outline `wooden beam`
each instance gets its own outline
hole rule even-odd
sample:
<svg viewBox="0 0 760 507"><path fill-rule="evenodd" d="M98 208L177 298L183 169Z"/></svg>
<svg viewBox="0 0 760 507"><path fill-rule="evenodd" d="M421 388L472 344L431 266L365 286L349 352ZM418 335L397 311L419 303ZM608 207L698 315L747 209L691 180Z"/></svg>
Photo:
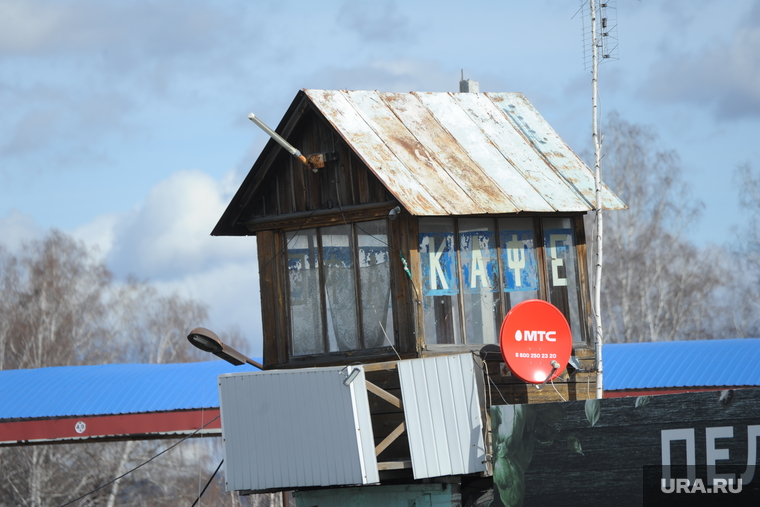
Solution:
<svg viewBox="0 0 760 507"><path fill-rule="evenodd" d="M403 422L393 430L376 448L376 457L381 453L402 434L405 430L405 423Z"/></svg>
<svg viewBox="0 0 760 507"><path fill-rule="evenodd" d="M383 362L366 364L362 365L365 372L384 371L391 371L396 369L399 361L389 361L387 362Z"/></svg>
<svg viewBox="0 0 760 507"><path fill-rule="evenodd" d="M365 381L367 390L378 396L384 400L398 408L403 410L403 404L401 399L397 397L376 385L368 381Z"/></svg>
<svg viewBox="0 0 760 507"><path fill-rule="evenodd" d="M405 460L403 461L399 461L377 462L378 470L391 470L406 469L411 468L411 460Z"/></svg>
<svg viewBox="0 0 760 507"><path fill-rule="evenodd" d="M308 226L312 227L329 225L346 221L357 221L367 219L385 218L391 209L399 204L395 201L388 201L384 202L364 204L352 206L335 207L327 209L321 209L310 211L302 211L278 215L274 214L249 219L240 223L246 226L250 232L272 229L284 229Z"/></svg>

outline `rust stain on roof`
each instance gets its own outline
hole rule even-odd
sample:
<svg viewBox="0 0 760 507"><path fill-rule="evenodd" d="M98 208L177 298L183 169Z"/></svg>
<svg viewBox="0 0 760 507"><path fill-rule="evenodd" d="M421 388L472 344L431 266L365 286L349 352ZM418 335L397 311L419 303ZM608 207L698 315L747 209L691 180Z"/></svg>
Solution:
<svg viewBox="0 0 760 507"><path fill-rule="evenodd" d="M556 133L521 93L382 93L374 91L340 91L304 90L307 95L343 138L396 198L414 215L455 215L561 211L591 211L594 207L594 174ZM602 195L604 209L625 209L625 204L604 185Z"/></svg>

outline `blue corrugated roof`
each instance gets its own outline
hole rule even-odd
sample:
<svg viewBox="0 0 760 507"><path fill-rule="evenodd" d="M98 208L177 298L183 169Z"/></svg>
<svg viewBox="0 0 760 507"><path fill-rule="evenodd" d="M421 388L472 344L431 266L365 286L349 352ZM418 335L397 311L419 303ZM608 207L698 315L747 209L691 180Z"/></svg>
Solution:
<svg viewBox="0 0 760 507"><path fill-rule="evenodd" d="M219 407L217 376L221 374L240 371L258 371L253 367L246 365L236 367L222 360L207 362L167 364L118 364L52 367L36 369L0 371L0 419L39 418L136 413Z"/></svg>
<svg viewBox="0 0 760 507"><path fill-rule="evenodd" d="M617 344L605 345L603 357L604 365L604 390L645 389L708 386L760 386L760 339L754 338L738 339L662 342Z"/></svg>
<svg viewBox="0 0 760 507"><path fill-rule="evenodd" d="M0 419L41 418L154 412L219 407L217 380L218 375L238 371L256 371L248 365L236 367L222 361L193 363L163 364L121 364L55 367L26 370L0 370ZM714 386L760 386L760 339L730 339L726 340L609 344L604 347L605 390L645 389Z"/></svg>

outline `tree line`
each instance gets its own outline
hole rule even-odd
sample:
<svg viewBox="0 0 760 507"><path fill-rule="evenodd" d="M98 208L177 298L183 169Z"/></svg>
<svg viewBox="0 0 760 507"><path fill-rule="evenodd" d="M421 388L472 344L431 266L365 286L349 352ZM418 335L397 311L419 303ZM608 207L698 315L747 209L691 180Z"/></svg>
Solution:
<svg viewBox="0 0 760 507"><path fill-rule="evenodd" d="M148 282L132 279L121 283L83 244L58 231L52 231L44 238L26 245L16 255L0 247L0 370L111 363L169 363L216 359L188 345L186 335L190 327L203 324L207 317L207 309L202 303L176 295L160 295ZM0 506L58 506L91 491L149 459L176 440L42 445L0 448ZM157 506L191 505L222 456L219 438L190 439L144 467L75 504L81 506ZM220 473L203 496L205 504L237 506L248 505L269 505L271 498L266 495L247 498L225 492ZM242 339L238 332L223 334L224 341L240 346Z"/></svg>
<svg viewBox="0 0 760 507"><path fill-rule="evenodd" d="M631 342L760 337L760 314L758 306L758 284L760 280L760 236L756 225L760 216L760 177L747 162L732 171L716 167L713 178L734 178L742 208L742 226L737 227L733 244L698 246L692 239L691 233L700 217L703 203L693 197L676 152L659 149L657 136L651 128L629 123L612 113L607 121L603 180L629 207L623 211L610 211L605 214L604 263L602 287L605 342Z"/></svg>

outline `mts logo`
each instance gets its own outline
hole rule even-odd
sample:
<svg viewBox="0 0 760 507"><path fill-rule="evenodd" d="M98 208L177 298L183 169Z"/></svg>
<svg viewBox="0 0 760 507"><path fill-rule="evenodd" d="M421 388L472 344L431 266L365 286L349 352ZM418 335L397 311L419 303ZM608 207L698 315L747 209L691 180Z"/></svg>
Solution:
<svg viewBox="0 0 760 507"><path fill-rule="evenodd" d="M543 341L556 342L556 332L554 331L526 330L524 331L517 330L515 333L515 340L519 342L522 341Z"/></svg>

